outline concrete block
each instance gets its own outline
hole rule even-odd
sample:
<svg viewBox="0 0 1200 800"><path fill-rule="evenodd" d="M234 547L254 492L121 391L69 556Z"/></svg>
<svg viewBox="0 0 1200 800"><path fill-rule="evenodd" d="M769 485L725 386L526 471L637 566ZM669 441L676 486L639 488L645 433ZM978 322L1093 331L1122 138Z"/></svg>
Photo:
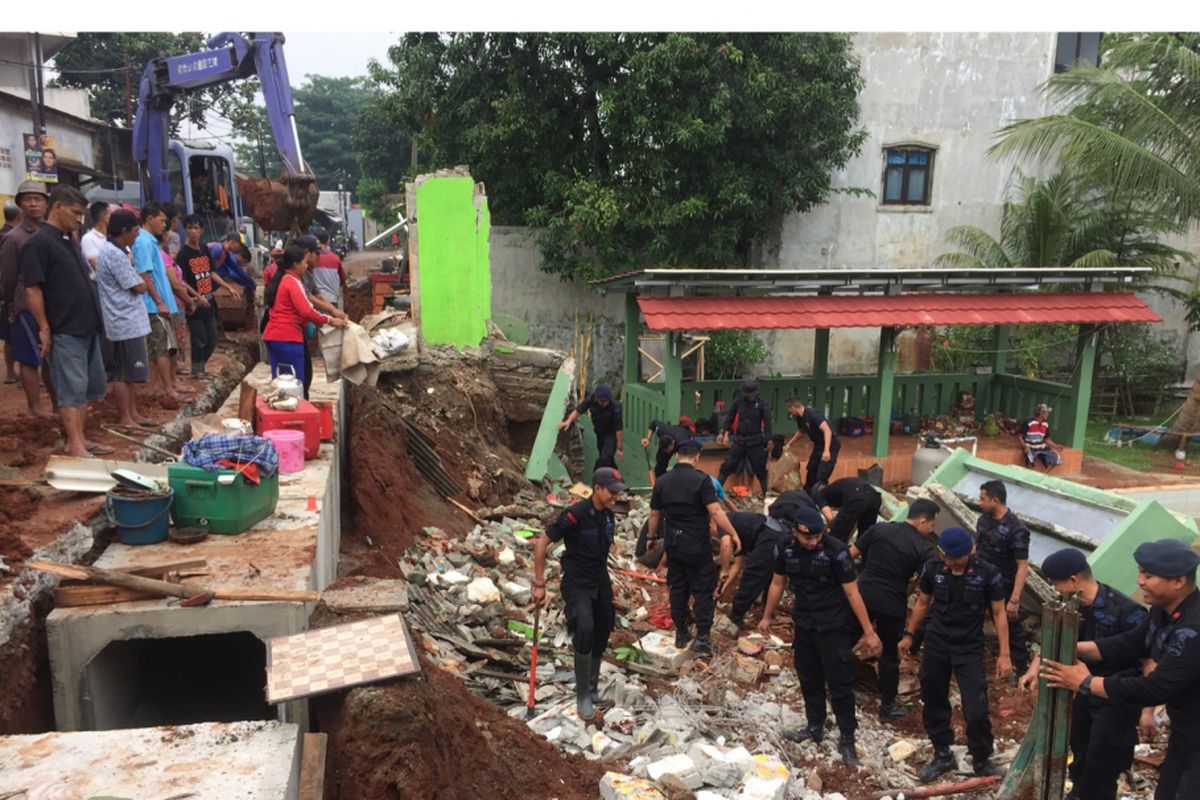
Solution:
<svg viewBox="0 0 1200 800"><path fill-rule="evenodd" d="M889 755L894 762L899 763L903 762L919 749L919 744L906 739L901 739L889 745L888 750Z"/></svg>
<svg viewBox="0 0 1200 800"><path fill-rule="evenodd" d="M739 654L737 656L734 677L737 682L752 685L757 683L763 672L764 668L764 663L760 660Z"/></svg>
<svg viewBox="0 0 1200 800"><path fill-rule="evenodd" d="M743 771L735 764L719 760L713 760L708 763L702 772L703 782L708 785L721 788L731 788L736 786Z"/></svg>
<svg viewBox="0 0 1200 800"><path fill-rule="evenodd" d="M728 800L729 795L724 794L709 790L701 790L695 793L695 800Z"/></svg>
<svg viewBox="0 0 1200 800"><path fill-rule="evenodd" d="M692 656L689 650L682 650L674 646L674 639L672 635L657 631L652 631L643 636L639 643L641 648L645 651L656 664L671 669L677 669Z"/></svg>
<svg viewBox="0 0 1200 800"><path fill-rule="evenodd" d="M492 580L487 577L481 577L470 581L467 586L467 596L470 601L480 603L487 603L498 602L501 598L500 591Z"/></svg>
<svg viewBox="0 0 1200 800"><path fill-rule="evenodd" d="M655 787L651 781L614 772L608 772L603 777L599 785L600 795L603 800L666 800L665 795Z"/></svg>
<svg viewBox="0 0 1200 800"><path fill-rule="evenodd" d="M665 774L683 775L690 772L696 772L696 764L689 755L679 753L656 761L647 766L647 773L651 779L657 781Z"/></svg>
<svg viewBox="0 0 1200 800"><path fill-rule="evenodd" d="M752 757L750 764L743 777L742 785L737 796L738 800L785 800L790 782L790 774L787 768L777 757L760 754Z"/></svg>
<svg viewBox="0 0 1200 800"><path fill-rule="evenodd" d="M503 592L516 603L522 605L527 604L531 599L531 587L523 584L512 581L503 581L500 587Z"/></svg>
<svg viewBox="0 0 1200 800"><path fill-rule="evenodd" d="M429 576L431 580L436 579L436 583L445 583L449 585L467 584L472 580L466 575L456 570L451 570L444 573L437 574Z"/></svg>

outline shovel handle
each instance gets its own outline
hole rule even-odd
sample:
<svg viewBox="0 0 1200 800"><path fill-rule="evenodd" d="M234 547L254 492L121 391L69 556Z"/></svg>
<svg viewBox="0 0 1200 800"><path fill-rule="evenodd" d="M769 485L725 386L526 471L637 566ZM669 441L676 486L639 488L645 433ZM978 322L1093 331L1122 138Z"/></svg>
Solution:
<svg viewBox="0 0 1200 800"><path fill-rule="evenodd" d="M535 618L529 680L529 684L526 715L528 720L534 717L535 702L536 674L537 663L538 647L540 628L540 612L541 608L540 604L535 609Z"/></svg>

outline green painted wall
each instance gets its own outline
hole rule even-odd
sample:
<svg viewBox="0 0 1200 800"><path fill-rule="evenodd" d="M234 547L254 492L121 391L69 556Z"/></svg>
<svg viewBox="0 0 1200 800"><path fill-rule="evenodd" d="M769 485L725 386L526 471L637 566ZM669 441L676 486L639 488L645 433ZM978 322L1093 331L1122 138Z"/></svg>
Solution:
<svg viewBox="0 0 1200 800"><path fill-rule="evenodd" d="M488 242L490 221L486 198L481 196L476 207L475 183L470 176L431 177L416 188L418 238L419 322L422 337L427 344L477 345L485 338L491 306L491 292Z"/></svg>

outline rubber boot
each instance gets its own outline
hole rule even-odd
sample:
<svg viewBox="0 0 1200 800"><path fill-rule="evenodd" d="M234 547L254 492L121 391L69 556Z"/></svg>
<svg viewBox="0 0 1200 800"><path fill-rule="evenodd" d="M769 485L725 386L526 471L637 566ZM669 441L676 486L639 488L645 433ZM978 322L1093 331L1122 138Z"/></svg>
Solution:
<svg viewBox="0 0 1200 800"><path fill-rule="evenodd" d="M676 629L675 647L678 649L683 649L687 648L692 639L692 637L689 629L685 627Z"/></svg>
<svg viewBox="0 0 1200 800"><path fill-rule="evenodd" d="M695 655L701 657L711 657L714 652L708 633L698 633L692 644L692 650Z"/></svg>
<svg viewBox="0 0 1200 800"><path fill-rule="evenodd" d="M957 760L949 748L935 750L933 759L918 772L918 779L925 784L932 781L947 772L957 770L958 766Z"/></svg>
<svg viewBox="0 0 1200 800"><path fill-rule="evenodd" d="M861 763L857 756L855 736L842 734L839 739L838 747L838 751L844 763L848 766L861 766Z"/></svg>
<svg viewBox="0 0 1200 800"><path fill-rule="evenodd" d="M592 655L574 652L575 667L577 711L581 720L590 720L594 715L594 709L591 697L590 680Z"/></svg>
<svg viewBox="0 0 1200 800"><path fill-rule="evenodd" d="M598 688L598 684L603 658L593 654L590 665L588 686L590 690L589 695L593 705L601 703L601 698Z"/></svg>

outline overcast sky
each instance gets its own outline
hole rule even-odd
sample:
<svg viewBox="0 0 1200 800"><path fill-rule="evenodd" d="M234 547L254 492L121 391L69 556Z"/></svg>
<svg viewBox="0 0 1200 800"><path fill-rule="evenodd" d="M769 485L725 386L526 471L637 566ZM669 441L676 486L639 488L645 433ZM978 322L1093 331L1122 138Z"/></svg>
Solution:
<svg viewBox="0 0 1200 800"><path fill-rule="evenodd" d="M286 40L284 47L290 81L293 88L303 83L305 74L317 74L334 77L353 77L367 74L367 61L373 57L386 65L388 47L399 40L400 32L382 32L326 33L304 32L285 32Z"/></svg>

